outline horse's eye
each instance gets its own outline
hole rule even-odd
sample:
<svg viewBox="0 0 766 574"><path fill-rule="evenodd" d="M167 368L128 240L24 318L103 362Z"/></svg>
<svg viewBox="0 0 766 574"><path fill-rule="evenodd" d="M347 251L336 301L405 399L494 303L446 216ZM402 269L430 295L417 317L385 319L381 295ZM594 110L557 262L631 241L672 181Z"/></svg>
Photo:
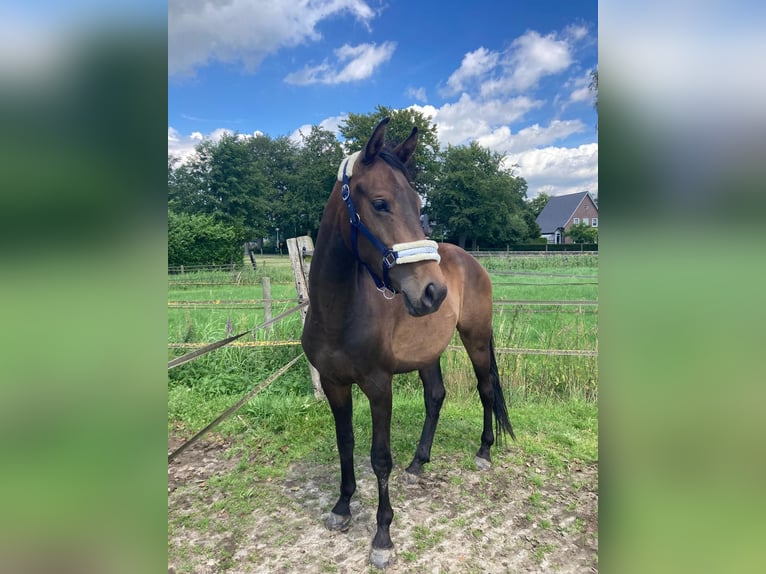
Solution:
<svg viewBox="0 0 766 574"><path fill-rule="evenodd" d="M381 199L377 199L372 202L373 207L376 211L383 212L389 211L389 207L387 202L386 201Z"/></svg>

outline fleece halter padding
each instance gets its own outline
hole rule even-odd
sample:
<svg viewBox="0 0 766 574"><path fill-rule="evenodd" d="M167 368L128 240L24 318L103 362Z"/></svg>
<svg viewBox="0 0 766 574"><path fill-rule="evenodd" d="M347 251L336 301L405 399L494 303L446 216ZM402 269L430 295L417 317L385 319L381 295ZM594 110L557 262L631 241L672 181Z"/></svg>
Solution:
<svg viewBox="0 0 766 574"><path fill-rule="evenodd" d="M441 258L438 252L438 245L435 241L429 240L419 240L417 241L395 244L391 248L396 255L396 264L414 263L419 261L432 260L440 262Z"/></svg>
<svg viewBox="0 0 766 574"><path fill-rule="evenodd" d="M342 161L339 167L337 177L338 181L343 182L344 180L344 171L345 169L345 174L349 179L353 173L354 166L362 150L355 152L350 155Z"/></svg>

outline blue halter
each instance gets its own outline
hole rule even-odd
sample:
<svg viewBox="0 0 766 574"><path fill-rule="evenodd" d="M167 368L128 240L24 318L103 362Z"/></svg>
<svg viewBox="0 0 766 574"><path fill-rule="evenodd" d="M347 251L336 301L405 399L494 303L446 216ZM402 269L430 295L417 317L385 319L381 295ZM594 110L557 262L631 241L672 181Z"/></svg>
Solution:
<svg viewBox="0 0 766 574"><path fill-rule="evenodd" d="M367 270L379 291L385 295L387 289L394 297L396 290L391 286L388 273L390 268L396 264L396 254L379 240L361 220L350 196L349 179L346 173L348 159L345 160L343 170L343 182L341 196L349 212L351 228L351 243L354 256ZM360 259L357 246L359 230L363 233L372 244L383 256L383 279L379 277L367 263Z"/></svg>
<svg viewBox="0 0 766 574"><path fill-rule="evenodd" d="M362 221L354 205L350 195L349 180L346 170L350 158L346 158L343 165L341 196L348 210L350 218L350 236L353 254L357 260L369 273L377 288L385 297L390 299L396 294L396 290L390 285L389 270L398 263L406 263L424 260L431 260L440 261L437 244L432 241L419 241L406 244L394 245L392 249L382 243ZM370 266L359 257L357 244L360 231L382 255L383 279L378 275ZM391 293L391 298L386 295L387 291Z"/></svg>

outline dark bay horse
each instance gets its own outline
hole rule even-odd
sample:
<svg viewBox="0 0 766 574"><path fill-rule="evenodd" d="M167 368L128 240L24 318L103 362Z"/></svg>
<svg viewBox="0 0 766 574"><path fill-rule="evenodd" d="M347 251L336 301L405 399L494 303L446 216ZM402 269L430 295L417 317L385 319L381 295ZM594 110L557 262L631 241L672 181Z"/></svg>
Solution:
<svg viewBox="0 0 766 574"><path fill-rule="evenodd" d="M382 569L394 558L389 529L393 516L388 489L392 463L390 440L393 374L417 370L423 383L426 415L423 430L413 459L405 472L417 477L428 460L445 392L439 360L457 328L477 376L478 390L484 410L483 429L475 462L480 469L491 465L490 447L494 444L493 413L498 434L513 434L499 378L493 347L491 282L487 273L474 258L457 246L426 240L419 218L421 201L409 182L405 165L415 151L418 136L417 129L393 151L383 146L388 118L378 125L364 148L344 161L323 214L310 271L309 284L310 305L302 337L304 352L320 374L322 386L334 416L341 469L340 497L329 515L327 526L332 530L347 530L351 521L350 500L356 488L353 459L352 386L355 382L369 399L372 417L371 463L378 482L377 530L372 543L371 562Z"/></svg>

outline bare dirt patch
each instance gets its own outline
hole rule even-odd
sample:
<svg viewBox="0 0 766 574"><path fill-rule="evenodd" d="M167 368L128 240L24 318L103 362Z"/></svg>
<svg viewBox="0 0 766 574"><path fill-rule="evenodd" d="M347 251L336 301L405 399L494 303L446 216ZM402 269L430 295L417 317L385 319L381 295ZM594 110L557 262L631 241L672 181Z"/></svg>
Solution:
<svg viewBox="0 0 766 574"><path fill-rule="evenodd" d="M395 515L391 530L396 549L396 560L386 573L424 572L455 573L547 572L586 573L598 571L597 466L572 462L567 470L555 473L527 457L521 460L512 446L494 454L494 466L488 471L468 470L457 455L426 466L422 477L413 485L401 480L402 466L395 466L390 489ZM334 572L345 573L378 571L367 562L374 531L377 494L375 477L366 458L357 457L356 472L358 489L352 501L352 522L348 532L329 532L323 524L338 494L339 472L338 465L293 464L284 478L255 480L244 496L252 496L246 512L228 513L221 502L235 494L210 485L209 480L237 472L241 460L227 455L230 443L216 437L203 440L179 456L168 468L169 572L220 573ZM171 439L170 450L179 445L181 440Z"/></svg>

